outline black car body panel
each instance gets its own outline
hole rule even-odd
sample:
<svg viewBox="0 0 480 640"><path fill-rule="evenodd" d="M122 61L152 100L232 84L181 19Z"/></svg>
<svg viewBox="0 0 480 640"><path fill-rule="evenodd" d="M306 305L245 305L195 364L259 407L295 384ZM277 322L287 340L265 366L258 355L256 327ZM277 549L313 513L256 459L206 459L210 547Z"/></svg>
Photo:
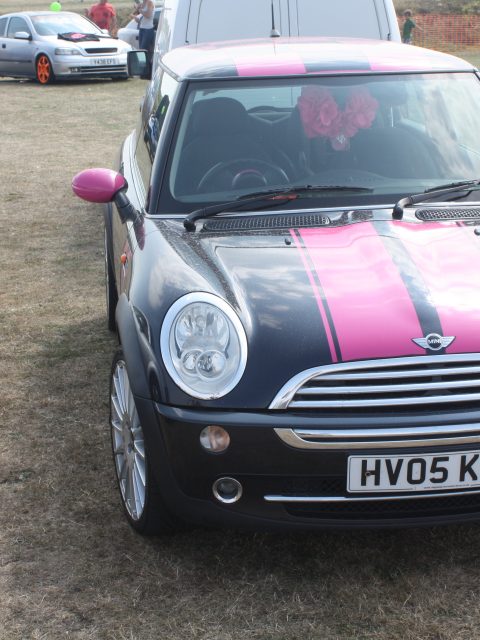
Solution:
<svg viewBox="0 0 480 640"><path fill-rule="evenodd" d="M153 477L167 509L187 522L260 528L402 526L471 520L480 518L480 292L478 287L480 206L475 186L459 187L437 201L394 207L407 196L460 180L478 180L480 145L462 121L453 137L438 105L443 78L458 84L466 103L480 88L474 68L455 58L389 43L283 41L189 47L166 55L145 96L138 128L124 141L113 191L101 201L92 188L91 200L118 203L106 209L107 238L118 296L116 319L124 359ZM243 104L254 135L235 127L229 94ZM199 144L194 135L204 117L209 136ZM225 203L220 215L209 217L210 206ZM254 207L240 203L265 191ZM195 223L184 225L186 215L201 211ZM229 387L221 376L236 366ZM461 101L452 96L449 106L454 114ZM213 160L227 139L225 158ZM210 448L209 438L218 437L219 450ZM269 144L276 155L264 160ZM210 384L217 374L223 386Z"/></svg>

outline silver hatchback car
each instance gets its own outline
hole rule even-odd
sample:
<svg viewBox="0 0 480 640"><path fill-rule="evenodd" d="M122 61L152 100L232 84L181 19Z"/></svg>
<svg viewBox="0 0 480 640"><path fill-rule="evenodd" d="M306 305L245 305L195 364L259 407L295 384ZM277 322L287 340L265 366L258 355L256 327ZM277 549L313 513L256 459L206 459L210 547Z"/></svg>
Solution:
<svg viewBox="0 0 480 640"><path fill-rule="evenodd" d="M129 44L113 38L109 34L81 15L71 12L22 12L0 15L0 76L35 78L40 84L47 84L56 79L97 78L128 78L127 63L127 52L132 48Z"/></svg>

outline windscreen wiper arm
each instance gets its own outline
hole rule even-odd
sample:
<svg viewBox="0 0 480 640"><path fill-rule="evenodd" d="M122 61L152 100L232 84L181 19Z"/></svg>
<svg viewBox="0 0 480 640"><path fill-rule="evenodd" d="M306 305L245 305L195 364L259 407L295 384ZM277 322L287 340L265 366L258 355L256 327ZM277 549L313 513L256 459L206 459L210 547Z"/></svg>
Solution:
<svg viewBox="0 0 480 640"><path fill-rule="evenodd" d="M233 201L226 202L206 207L192 211L184 220L183 224L186 230L191 231L195 230L195 222L200 219L214 216L221 213L240 211L245 207L250 208L261 209L275 206L280 201L285 201L294 200L311 193L318 191L367 191L371 193L372 189L364 187L337 185L321 185L317 186L307 185L295 186L286 190L267 190L248 194Z"/></svg>
<svg viewBox="0 0 480 640"><path fill-rule="evenodd" d="M392 214L393 219L400 220L403 218L404 207L416 204L439 197L441 197L457 191L467 191L467 195L472 191L480 188L480 180L471 180L467 181L454 182L428 189L421 193L408 196L399 200L394 206Z"/></svg>

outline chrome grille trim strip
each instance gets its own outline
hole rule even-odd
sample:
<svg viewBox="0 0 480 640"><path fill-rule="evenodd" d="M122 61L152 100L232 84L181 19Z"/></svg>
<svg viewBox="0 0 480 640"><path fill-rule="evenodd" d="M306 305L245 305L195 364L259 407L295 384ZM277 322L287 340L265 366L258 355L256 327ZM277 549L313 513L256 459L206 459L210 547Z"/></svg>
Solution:
<svg viewBox="0 0 480 640"><path fill-rule="evenodd" d="M348 407L357 408L401 406L430 406L434 403L477 402L480 398L480 393L456 393L454 389L465 387L480 390L480 354L456 354L429 356L416 356L334 364L309 369L298 374L288 381L280 390L271 403L269 410L301 409L344 408ZM397 383L400 379L433 378L443 376L443 380L422 383L418 381L403 385ZM363 380L368 383L375 380L380 381L389 379L393 381L392 389L386 384L351 386L345 386ZM364 397L370 393L384 393L384 398ZM388 398L390 392L408 394L398 398ZM321 393L306 385L320 385L324 382ZM451 380L452 376L468 376L467 380ZM425 391L425 395L407 395L414 391L420 392ZM329 401L318 396L328 395L333 396ZM317 399L304 399L315 394ZM339 386L331 385L330 382L340 382ZM435 395L428 395L433 390Z"/></svg>
<svg viewBox="0 0 480 640"><path fill-rule="evenodd" d="M355 400L351 399L342 401L334 400L329 401L305 400L292 400L289 404L289 408L293 409L330 408L354 408L383 407L417 405L421 405L425 406L440 403L447 403L476 401L480 401L480 392L473 394L462 394L446 396L438 396L432 395L427 397L407 396L399 398Z"/></svg>
<svg viewBox="0 0 480 640"><path fill-rule="evenodd" d="M424 499L446 497L471 495L480 493L480 489L474 490L448 492L440 492L433 494L415 493L407 495L397 495L379 496L372 494L369 496L356 497L334 496L301 496L279 495L272 495L268 494L264 496L264 500L268 502L279 503L279 502L288 503L336 503L347 502L351 503L358 502L369 502L401 500Z"/></svg>
<svg viewBox="0 0 480 640"><path fill-rule="evenodd" d="M361 385L349 386L322 387L318 386L305 388L301 390L301 395L332 395L332 390L336 394L346 394L351 395L383 393L392 393L416 391L428 391L441 389L446 386L445 381L440 382L410 383L402 384L380 385ZM460 381L448 381L448 388L472 388L472 383L471 379ZM328 379L330 382L331 378L329 375ZM438 376L437 371L434 376ZM430 371L430 377L433 375Z"/></svg>
<svg viewBox="0 0 480 640"><path fill-rule="evenodd" d="M357 374L351 372L348 376L349 380L391 379L392 375L391 371L381 372L378 371L375 373L362 372ZM421 368L423 369L410 369L403 371L400 369L394 373L397 379L401 378L422 377L431 377L432 373L431 369ZM435 375L455 375L464 374L466 370L464 367L448 368L435 368ZM337 375L331 374L327 376L329 380L338 381L343 381L346 376L339 374ZM468 374L476 373L480 374L480 367L471 366L472 367L468 367ZM480 361L480 354L475 359Z"/></svg>
<svg viewBox="0 0 480 640"><path fill-rule="evenodd" d="M277 428L273 429L281 440L287 445L300 449L328 450L359 449L376 449L413 448L437 446L448 446L460 444L480 444L480 424L467 424L455 426L441 427L396 428L388 429L320 430Z"/></svg>

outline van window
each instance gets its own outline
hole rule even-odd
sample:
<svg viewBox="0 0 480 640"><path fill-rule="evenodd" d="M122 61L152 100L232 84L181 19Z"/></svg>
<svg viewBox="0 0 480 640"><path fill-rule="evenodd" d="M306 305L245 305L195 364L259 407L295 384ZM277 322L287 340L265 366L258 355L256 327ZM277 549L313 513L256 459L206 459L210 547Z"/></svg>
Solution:
<svg viewBox="0 0 480 640"><path fill-rule="evenodd" d="M246 37L253 38L269 37L272 27L272 0L221 0L200 0L196 37L192 38L193 34L188 33L190 41L198 43L212 41L242 39ZM273 3L276 18L276 27L281 33L281 18L277 1ZM191 14L190 20L194 19ZM282 35L290 35L286 33Z"/></svg>
<svg viewBox="0 0 480 640"><path fill-rule="evenodd" d="M291 35L310 36L340 36L349 37L380 38L380 29L374 1L370 0L342 0L340 10L337 2L319 2L319 0L297 0L299 34Z"/></svg>

